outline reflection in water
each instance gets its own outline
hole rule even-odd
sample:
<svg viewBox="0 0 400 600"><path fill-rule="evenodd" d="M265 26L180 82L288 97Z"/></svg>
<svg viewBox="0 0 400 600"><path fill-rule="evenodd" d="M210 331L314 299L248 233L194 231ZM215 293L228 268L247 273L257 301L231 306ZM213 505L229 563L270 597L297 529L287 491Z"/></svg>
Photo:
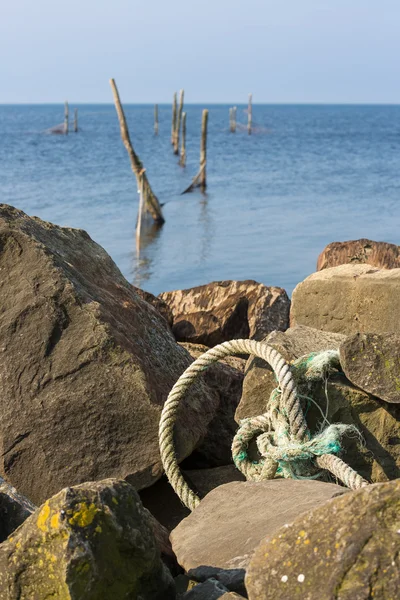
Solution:
<svg viewBox="0 0 400 600"><path fill-rule="evenodd" d="M142 287L143 283L149 280L153 274L152 267L154 260L154 242L159 238L161 231L161 226L146 218L142 224L141 229L141 234L139 240L135 235L136 252L133 256L133 285L140 288Z"/></svg>
<svg viewBox="0 0 400 600"><path fill-rule="evenodd" d="M214 225L209 208L208 203L208 195L204 193L200 202L199 224L202 231L200 249L200 264L206 263L211 253L211 249L214 232Z"/></svg>

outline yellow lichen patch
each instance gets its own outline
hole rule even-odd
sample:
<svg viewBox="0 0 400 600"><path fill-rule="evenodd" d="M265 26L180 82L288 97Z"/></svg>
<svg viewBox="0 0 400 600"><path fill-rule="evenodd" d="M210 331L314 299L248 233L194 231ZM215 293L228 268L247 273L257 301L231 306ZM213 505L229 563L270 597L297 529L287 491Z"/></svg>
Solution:
<svg viewBox="0 0 400 600"><path fill-rule="evenodd" d="M46 523L50 515L51 510L48 502L47 500L43 507L40 511L37 520L37 525L39 529L47 533L48 529L48 528Z"/></svg>
<svg viewBox="0 0 400 600"><path fill-rule="evenodd" d="M101 533L102 531L102 529L100 525L98 525L95 529L95 530L97 533Z"/></svg>
<svg viewBox="0 0 400 600"><path fill-rule="evenodd" d="M311 540L307 539L305 540L304 541L305 546L306 545L310 543L310 541Z"/></svg>
<svg viewBox="0 0 400 600"><path fill-rule="evenodd" d="M95 516L99 509L97 509L94 503L89 505L84 502L78 505L79 509L74 512L72 517L68 520L71 525L76 525L83 528L88 526L92 523Z"/></svg>
<svg viewBox="0 0 400 600"><path fill-rule="evenodd" d="M118 505L118 501L117 498L113 497L112 498L112 502L117 505Z"/></svg>
<svg viewBox="0 0 400 600"><path fill-rule="evenodd" d="M302 530L299 532L299 536L302 537L306 537L307 535L306 531Z"/></svg>
<svg viewBox="0 0 400 600"><path fill-rule="evenodd" d="M51 528L56 529L59 527L59 517L60 517L59 513L55 513L51 518L50 523Z"/></svg>

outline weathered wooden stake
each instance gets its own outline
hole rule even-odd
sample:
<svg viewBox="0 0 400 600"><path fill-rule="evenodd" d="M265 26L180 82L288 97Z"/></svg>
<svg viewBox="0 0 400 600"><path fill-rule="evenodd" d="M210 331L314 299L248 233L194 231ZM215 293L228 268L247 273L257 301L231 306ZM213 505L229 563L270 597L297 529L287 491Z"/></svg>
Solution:
<svg viewBox="0 0 400 600"><path fill-rule="evenodd" d="M229 127L231 134L233 131L233 108L229 108Z"/></svg>
<svg viewBox="0 0 400 600"><path fill-rule="evenodd" d="M183 168L186 164L186 112L182 112L182 139L181 144L180 159L179 163Z"/></svg>
<svg viewBox="0 0 400 600"><path fill-rule="evenodd" d="M158 112L158 104L155 104L154 111L154 131L155 135L158 135L159 131Z"/></svg>
<svg viewBox="0 0 400 600"><path fill-rule="evenodd" d="M249 136L252 132L252 94L249 94L248 109L248 127L247 127Z"/></svg>
<svg viewBox="0 0 400 600"><path fill-rule="evenodd" d="M65 101L64 126L64 134L66 134L67 135L69 131L69 108L68 103L69 102Z"/></svg>
<svg viewBox="0 0 400 600"><path fill-rule="evenodd" d="M140 176L141 182L140 181L139 200L139 204L137 221L136 232L136 246L138 255L140 251L140 241L141 233L142 221L144 214L145 207L144 196L144 183L143 176L145 172L145 169L142 169L142 172Z"/></svg>
<svg viewBox="0 0 400 600"><path fill-rule="evenodd" d="M175 91L173 98L172 113L172 119L171 140L171 144L174 145L175 139L176 124L177 112L177 95Z"/></svg>
<svg viewBox="0 0 400 600"><path fill-rule="evenodd" d="M200 169L199 171L192 181L192 183L181 193L184 194L190 192L196 187L200 187L201 191L205 192L207 184L206 181L206 170L207 154L206 152L207 136L208 110L204 108L202 115L202 129L201 133L200 154Z"/></svg>
<svg viewBox="0 0 400 600"><path fill-rule="evenodd" d="M76 107L74 110L74 131L75 133L78 132L78 110Z"/></svg>
<svg viewBox="0 0 400 600"><path fill-rule="evenodd" d="M235 133L236 131L236 120L237 108L236 106L232 108L232 132Z"/></svg>
<svg viewBox="0 0 400 600"><path fill-rule="evenodd" d="M207 151L207 134L208 114L208 110L204 108L202 115L202 130L201 134L200 157L200 185L201 191L205 191L207 185L206 180L206 173Z"/></svg>
<svg viewBox="0 0 400 600"><path fill-rule="evenodd" d="M178 155L179 153L179 146L180 128L182 116L183 107L184 99L184 92L183 88L180 92L179 108L178 109L176 121L176 125L174 143L174 154Z"/></svg>
<svg viewBox="0 0 400 600"><path fill-rule="evenodd" d="M114 79L110 79L110 83L112 90L117 113L120 127L121 137L129 156L132 169L136 177L138 188L143 189L143 193L145 208L152 216L155 222L161 225L165 222L162 214L161 207L156 197L151 188L141 162L134 150L131 142L124 112L120 100L119 94Z"/></svg>

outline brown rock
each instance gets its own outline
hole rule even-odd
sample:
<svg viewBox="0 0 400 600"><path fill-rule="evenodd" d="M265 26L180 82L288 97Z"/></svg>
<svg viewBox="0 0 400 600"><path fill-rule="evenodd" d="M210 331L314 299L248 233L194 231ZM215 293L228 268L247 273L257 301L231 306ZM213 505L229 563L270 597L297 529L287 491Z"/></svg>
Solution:
<svg viewBox="0 0 400 600"><path fill-rule="evenodd" d="M400 269L382 270L366 265L342 265L337 267L324 270L311 275L296 287L293 293L290 318L291 326L298 325L305 325L319 329L348 335L359 332L373 332L377 333L400 332Z"/></svg>
<svg viewBox="0 0 400 600"><path fill-rule="evenodd" d="M346 339L340 347L340 359L341 365L347 377L353 384L387 402L392 403L400 403L400 334L389 334L383 335L367 333L365 334L357 334Z"/></svg>
<svg viewBox="0 0 400 600"><path fill-rule="evenodd" d="M63 487L84 481L112 476L127 478L139 489L152 483L163 474L158 445L158 422L162 406L175 382L192 361L186 351L177 345L166 322L152 306L140 298L103 249L91 240L84 231L58 227L27 215L9 206L0 205L0 268L3 275L0 282L0 346L2 353L0 368L0 431L2 443L2 471L21 493L38 503ZM200 380L188 394L180 408L176 434L179 459L189 455L205 434L207 425L215 415L219 399Z"/></svg>
<svg viewBox="0 0 400 600"><path fill-rule="evenodd" d="M29 517L34 511L36 507L26 498L20 494L0 477L0 542L2 542Z"/></svg>
<svg viewBox="0 0 400 600"><path fill-rule="evenodd" d="M206 469L226 465L232 463L231 447L233 438L237 429L237 425L235 421L235 412L241 398L244 374L236 368L237 364L241 367L244 360L236 357L230 357L237 360L229 361L222 361L211 366L201 375L207 385L218 397L218 408L213 419L207 427L207 434L202 442L184 463L186 469ZM196 344L181 343L194 359L201 355L209 349Z"/></svg>
<svg viewBox="0 0 400 600"><path fill-rule="evenodd" d="M272 533L256 549L248 569L245 581L250 600L306 600L325 599L349 600L373 598L381 600L397 599L400 586L400 479L389 483L374 485L334 499L309 511L287 526Z"/></svg>
<svg viewBox="0 0 400 600"><path fill-rule="evenodd" d="M161 561L160 554L147 513L142 507L137 492L125 481L106 480L101 482L94 482L64 489L36 510L8 540L0 545L0 600L43 600L47 598L73 598L77 600L115 600L125 598L142 598L148 600L165 600L175 598L173 579Z"/></svg>
<svg viewBox="0 0 400 600"><path fill-rule="evenodd" d="M262 482L234 482L216 488L206 496L195 510L172 531L171 538L172 546L179 562L186 571L201 566L211 566L223 569L246 568L254 550L264 537L286 523L290 522L300 514L338 494L345 492L345 488L336 485L309 480L303 481L276 479Z"/></svg>
<svg viewBox="0 0 400 600"><path fill-rule="evenodd" d="M328 244L318 257L317 266L317 271L345 264L368 264L375 267L387 269L400 268L400 247L393 244L382 242L377 242L366 239L360 239L358 240L339 242L335 242Z"/></svg>
<svg viewBox="0 0 400 600"><path fill-rule="evenodd" d="M170 327L172 328L173 322L173 317L171 309L168 306L161 298L155 296L149 292L136 287L132 286L137 294L145 301L152 305L165 319Z"/></svg>
<svg viewBox="0 0 400 600"><path fill-rule="evenodd" d="M251 280L245 281L220 281L189 289L162 293L159 297L171 308L174 320L173 331L177 340L214 346L228 340L242 338L262 339L273 330L285 330L288 326L288 317L290 302L285 291L276 287L268 287Z"/></svg>

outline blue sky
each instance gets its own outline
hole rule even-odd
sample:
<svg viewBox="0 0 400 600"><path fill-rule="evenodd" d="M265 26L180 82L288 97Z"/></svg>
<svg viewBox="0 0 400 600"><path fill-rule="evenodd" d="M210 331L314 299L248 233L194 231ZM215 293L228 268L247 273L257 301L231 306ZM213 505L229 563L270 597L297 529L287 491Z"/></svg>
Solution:
<svg viewBox="0 0 400 600"><path fill-rule="evenodd" d="M173 91L184 86L186 102L246 102L248 93L253 91L254 102L400 103L400 81L398 65L400 50L400 0L67 0L2 0L0 23L0 103L29 102L112 102L108 79L115 77L124 102L170 102Z"/></svg>

